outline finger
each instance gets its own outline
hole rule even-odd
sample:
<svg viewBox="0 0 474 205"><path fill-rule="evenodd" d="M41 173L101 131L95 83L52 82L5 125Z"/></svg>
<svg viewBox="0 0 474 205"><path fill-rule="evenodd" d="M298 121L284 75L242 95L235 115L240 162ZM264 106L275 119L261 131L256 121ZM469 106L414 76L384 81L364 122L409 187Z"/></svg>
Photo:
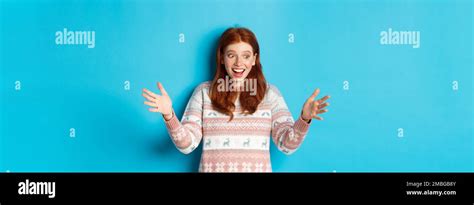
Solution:
<svg viewBox="0 0 474 205"><path fill-rule="evenodd" d="M318 95L320 91L319 88L317 88L308 99L308 101L310 101L314 100L314 98Z"/></svg>
<svg viewBox="0 0 474 205"><path fill-rule="evenodd" d="M319 109L321 109L329 105L329 103L325 102L327 103L324 103L318 106Z"/></svg>
<svg viewBox="0 0 474 205"><path fill-rule="evenodd" d="M148 110L151 112L159 112L159 109L157 108L149 108Z"/></svg>
<svg viewBox="0 0 474 205"><path fill-rule="evenodd" d="M313 118L320 120L323 120L323 118L319 116L315 116L317 115L313 116Z"/></svg>
<svg viewBox="0 0 474 205"><path fill-rule="evenodd" d="M142 93L142 96L146 98L148 100L153 102L154 100L155 102L155 98L152 97L145 93Z"/></svg>
<svg viewBox="0 0 474 205"><path fill-rule="evenodd" d="M159 81L158 86L158 87L162 95L168 96L168 94L166 90L165 90L163 86Z"/></svg>
<svg viewBox="0 0 474 205"><path fill-rule="evenodd" d="M152 107L156 107L158 106L154 103L149 101L144 101L144 104L148 105Z"/></svg>
<svg viewBox="0 0 474 205"><path fill-rule="evenodd" d="M330 96L326 96L318 100L320 103L321 103L330 98Z"/></svg>
<svg viewBox="0 0 474 205"><path fill-rule="evenodd" d="M154 98L156 98L158 95L150 91L145 88L144 87L143 92L144 92L150 96Z"/></svg>
<svg viewBox="0 0 474 205"><path fill-rule="evenodd" d="M329 111L326 109L323 110L319 110L315 113L320 114L327 112Z"/></svg>

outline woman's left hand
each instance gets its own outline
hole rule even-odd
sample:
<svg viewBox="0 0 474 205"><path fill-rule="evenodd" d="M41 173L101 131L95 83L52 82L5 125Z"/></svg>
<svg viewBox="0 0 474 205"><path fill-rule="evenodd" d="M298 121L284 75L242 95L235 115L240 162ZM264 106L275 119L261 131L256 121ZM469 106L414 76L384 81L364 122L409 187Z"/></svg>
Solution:
<svg viewBox="0 0 474 205"><path fill-rule="evenodd" d="M324 113L328 111L327 109L322 109L329 105L329 103L325 102L323 102L330 98L330 96L326 96L318 100L315 100L316 96L318 95L320 91L318 87L309 98L308 98L304 104L301 115L302 119L308 122L313 118L320 120L323 120L323 118L317 115Z"/></svg>

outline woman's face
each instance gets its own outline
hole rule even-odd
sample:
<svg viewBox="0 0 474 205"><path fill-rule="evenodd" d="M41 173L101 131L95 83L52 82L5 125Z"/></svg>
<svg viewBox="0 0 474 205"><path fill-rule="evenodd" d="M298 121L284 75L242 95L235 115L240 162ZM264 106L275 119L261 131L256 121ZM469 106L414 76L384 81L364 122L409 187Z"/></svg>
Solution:
<svg viewBox="0 0 474 205"><path fill-rule="evenodd" d="M223 59L221 63L224 64L228 75L234 79L245 79L254 65L255 65L255 62L257 54L253 54L253 49L250 44L243 42L231 44L224 49L224 55Z"/></svg>

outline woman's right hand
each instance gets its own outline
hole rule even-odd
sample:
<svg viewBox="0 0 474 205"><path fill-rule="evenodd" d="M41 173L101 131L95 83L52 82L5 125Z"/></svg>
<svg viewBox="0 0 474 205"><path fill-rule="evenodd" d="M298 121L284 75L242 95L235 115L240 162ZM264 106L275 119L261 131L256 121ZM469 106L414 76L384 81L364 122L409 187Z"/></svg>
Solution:
<svg viewBox="0 0 474 205"><path fill-rule="evenodd" d="M162 114L165 119L166 120L170 120L173 116L172 102L168 94L160 82L159 84L159 81L157 85L162 95L159 95L152 92L145 88L144 87L142 95L149 101L144 101L144 104L151 106L149 109L150 112L158 112Z"/></svg>

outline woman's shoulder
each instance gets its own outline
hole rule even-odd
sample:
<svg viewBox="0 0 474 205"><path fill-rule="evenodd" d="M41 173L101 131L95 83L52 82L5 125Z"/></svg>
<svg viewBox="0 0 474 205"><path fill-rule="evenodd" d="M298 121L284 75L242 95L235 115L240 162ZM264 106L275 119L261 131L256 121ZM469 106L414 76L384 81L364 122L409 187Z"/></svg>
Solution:
<svg viewBox="0 0 474 205"><path fill-rule="evenodd" d="M199 84L199 85L195 87L194 92L201 92L206 91L206 93L209 89L211 84L211 81L206 81Z"/></svg>
<svg viewBox="0 0 474 205"><path fill-rule="evenodd" d="M203 89L207 88L208 89L210 87L211 83L211 81L205 81L201 83L195 88L198 89Z"/></svg>
<svg viewBox="0 0 474 205"><path fill-rule="evenodd" d="M278 88L274 85L270 83L267 83L267 88L266 95L270 97L277 96L282 96L281 93Z"/></svg>

